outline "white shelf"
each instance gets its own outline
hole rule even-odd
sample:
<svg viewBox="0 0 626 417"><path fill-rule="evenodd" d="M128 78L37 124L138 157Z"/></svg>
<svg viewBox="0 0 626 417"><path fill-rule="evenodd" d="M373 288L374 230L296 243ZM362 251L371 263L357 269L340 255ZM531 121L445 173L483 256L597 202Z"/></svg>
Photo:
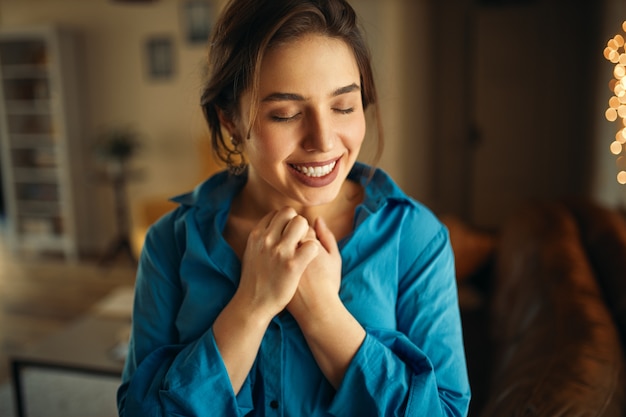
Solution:
<svg viewBox="0 0 626 417"><path fill-rule="evenodd" d="M12 245L16 249L60 251L73 260L77 258L80 244L81 224L79 217L85 210L81 209L80 197L84 195L79 186L82 172L76 163L84 158L81 149L80 107L78 91L82 88L76 84L79 78L76 63L75 34L53 27L12 30L0 30L0 136L5 205L7 209L7 227Z"/></svg>

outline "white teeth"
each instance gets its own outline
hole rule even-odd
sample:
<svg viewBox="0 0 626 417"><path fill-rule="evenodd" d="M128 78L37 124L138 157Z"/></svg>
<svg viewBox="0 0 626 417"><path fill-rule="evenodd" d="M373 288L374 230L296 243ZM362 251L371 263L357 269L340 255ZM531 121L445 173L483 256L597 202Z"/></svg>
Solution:
<svg viewBox="0 0 626 417"><path fill-rule="evenodd" d="M312 167L293 165L295 169L309 177L321 177L329 174L334 168L336 164L336 160L328 165Z"/></svg>

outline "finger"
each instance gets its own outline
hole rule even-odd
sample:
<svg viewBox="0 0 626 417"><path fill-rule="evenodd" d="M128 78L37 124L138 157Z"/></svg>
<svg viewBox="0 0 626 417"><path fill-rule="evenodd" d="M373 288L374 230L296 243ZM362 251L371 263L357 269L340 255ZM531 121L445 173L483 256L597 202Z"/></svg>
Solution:
<svg viewBox="0 0 626 417"><path fill-rule="evenodd" d="M339 251L336 239L334 235L327 225L325 221L321 217L316 219L314 227L318 239L326 251L330 253L334 253Z"/></svg>
<svg viewBox="0 0 626 417"><path fill-rule="evenodd" d="M283 234L286 227L293 218L297 216L296 211L292 208L286 207L277 211L273 212L268 224L266 225L265 233L269 238L271 242L278 242Z"/></svg>
<svg viewBox="0 0 626 417"><path fill-rule="evenodd" d="M295 257L297 260L302 262L302 264L307 265L316 258L321 250L323 250L319 241L317 240L307 240L302 242L296 251Z"/></svg>
<svg viewBox="0 0 626 417"><path fill-rule="evenodd" d="M272 211L264 216L257 224L253 229L250 234L247 241L247 246L256 243L256 244L263 243L267 237L267 230L276 214L276 212Z"/></svg>
<svg viewBox="0 0 626 417"><path fill-rule="evenodd" d="M270 225L273 219L277 213L277 211L272 211L267 214L259 221L258 226L262 229L267 229Z"/></svg>
<svg viewBox="0 0 626 417"><path fill-rule="evenodd" d="M285 227L282 235L281 240L287 247L291 247L295 248L301 243L306 240L309 235L311 228L309 225L307 220L303 217L298 215L290 220Z"/></svg>
<svg viewBox="0 0 626 417"><path fill-rule="evenodd" d="M281 209L274 212L274 216L272 217L268 227L274 229L278 230L281 234L288 223L292 219L298 215L294 208L289 207L285 207Z"/></svg>
<svg viewBox="0 0 626 417"><path fill-rule="evenodd" d="M303 239L303 241L312 240L317 240L317 235L314 228L313 227L309 227L307 231L306 235Z"/></svg>

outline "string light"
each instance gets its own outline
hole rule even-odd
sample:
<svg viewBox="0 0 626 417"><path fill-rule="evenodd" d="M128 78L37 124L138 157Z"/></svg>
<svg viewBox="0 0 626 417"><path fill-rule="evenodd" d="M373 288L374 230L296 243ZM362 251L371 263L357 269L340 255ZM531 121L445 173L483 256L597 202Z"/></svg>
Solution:
<svg viewBox="0 0 626 417"><path fill-rule="evenodd" d="M623 168L624 155L626 155L626 40L623 34L616 34L613 38L608 41L606 47L603 52L604 58L614 64L613 74L614 78L609 81L609 89L613 95L609 100L605 115L606 119L610 122L618 122L622 127L618 131L615 137L615 141L611 143L609 148L611 153L617 156L619 171L616 178L619 184L626 184L626 172ZM622 24L623 31L626 32L626 20Z"/></svg>

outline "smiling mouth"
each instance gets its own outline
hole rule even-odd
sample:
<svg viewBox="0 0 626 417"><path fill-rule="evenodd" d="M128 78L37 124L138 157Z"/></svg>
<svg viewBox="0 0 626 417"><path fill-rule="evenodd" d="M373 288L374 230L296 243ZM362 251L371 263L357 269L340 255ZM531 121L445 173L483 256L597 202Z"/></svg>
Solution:
<svg viewBox="0 0 626 417"><path fill-rule="evenodd" d="M290 166L299 172L308 177L316 178L323 177L331 173L334 169L338 161L334 161L325 165L315 166L300 165L290 164Z"/></svg>

